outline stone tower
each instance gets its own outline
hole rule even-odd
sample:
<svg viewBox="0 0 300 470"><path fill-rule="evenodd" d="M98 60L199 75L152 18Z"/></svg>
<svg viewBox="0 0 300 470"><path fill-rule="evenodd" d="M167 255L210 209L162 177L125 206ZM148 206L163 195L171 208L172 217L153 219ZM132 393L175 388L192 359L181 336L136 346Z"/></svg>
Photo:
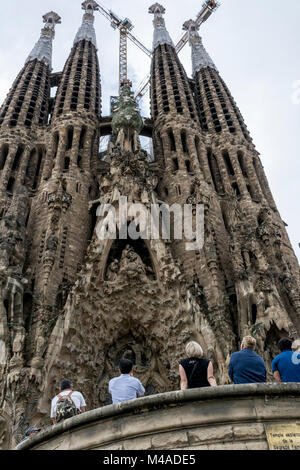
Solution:
<svg viewBox="0 0 300 470"><path fill-rule="evenodd" d="M55 25L60 23L60 18L54 11L43 16L44 25L40 38L29 55L24 66L17 77L0 111L0 168L1 172L0 183L1 198L3 203L1 210L3 215L5 209L9 204L15 189L24 184L31 191L37 190L45 157L45 134L48 121L50 98L50 81L52 57L52 44L55 34Z"/></svg>
<svg viewBox="0 0 300 470"><path fill-rule="evenodd" d="M258 339L258 352L264 356L269 370L280 337L300 335L300 290L299 267L267 182L261 162L237 105L204 47L193 20L185 22L192 52L193 78L188 78L165 24L163 6L157 3L148 10L154 17L153 58L151 68L151 112L155 161L151 162L139 139L145 126L129 82L123 83L118 104L111 117L101 117L101 88L94 19L98 6L94 0L85 0L82 5L85 14L62 73L51 74L51 55L55 24L60 22L59 16L52 12L44 16L45 25L40 38L21 71L0 111L0 384L0 440L4 449L18 441L28 424L48 424L50 404L62 378L69 377L84 394L90 409L109 404L108 381L118 373L118 361L123 357L133 359L136 375L142 380L148 394L179 389L178 360L183 356L185 343L194 338L213 362L217 383L228 384L227 367L230 354L236 350L243 335L250 333ZM185 238L179 241L172 231L168 241L159 227L155 239L149 238L143 219L149 217L153 204L156 208L162 203L179 207L190 206L192 220L200 204L204 211L204 246L188 251ZM110 207L118 220L113 238L100 237L107 213L103 207ZM98 155L100 131L112 135L106 153ZM50 98L50 86L58 86L55 100ZM141 213L138 221L131 210L139 206Z"/></svg>
<svg viewBox="0 0 300 470"><path fill-rule="evenodd" d="M32 334L28 343L26 352L31 368L31 377L39 378L42 366L41 358L47 346L47 341L60 311L64 307L70 288L75 282L91 237L92 217L88 210L90 200L96 197L97 185L95 177L97 169L97 146L100 111L100 80L96 38L94 27L94 12L99 8L95 1L85 1L82 5L84 12L82 24L75 38L73 47L65 65L57 91L50 122L47 152L38 193L32 203L28 226L29 246L27 265L30 272L33 297L30 322Z"/></svg>

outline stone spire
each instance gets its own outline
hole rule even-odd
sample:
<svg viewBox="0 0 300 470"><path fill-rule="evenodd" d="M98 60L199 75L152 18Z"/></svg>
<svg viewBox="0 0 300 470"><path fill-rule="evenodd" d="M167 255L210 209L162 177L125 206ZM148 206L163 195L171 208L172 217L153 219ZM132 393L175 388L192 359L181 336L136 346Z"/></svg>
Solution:
<svg viewBox="0 0 300 470"><path fill-rule="evenodd" d="M82 24L79 29L75 38L74 43L75 44L83 40L91 41L93 45L97 48L96 35L94 27L94 11L99 10L99 5L93 0L85 0L82 4L82 9L86 11L83 16Z"/></svg>
<svg viewBox="0 0 300 470"><path fill-rule="evenodd" d="M155 50L158 45L163 44L168 44L175 47L173 42L167 30L165 25L165 21L162 16L166 11L164 7L158 3L156 3L149 8L149 13L154 15L154 22L153 20L154 27L153 50Z"/></svg>
<svg viewBox="0 0 300 470"><path fill-rule="evenodd" d="M204 47L202 42L202 38L199 36L198 31L200 27L194 20L189 20L184 23L183 28L184 30L188 31L189 37L189 42L192 49L192 56L193 76L201 69L206 67L210 67L216 70L217 69L214 63Z"/></svg>
<svg viewBox="0 0 300 470"><path fill-rule="evenodd" d="M52 43L55 36L55 25L61 23L61 19L59 15L54 12L50 12L43 16L43 20L45 25L41 32L41 35L38 41L29 55L25 63L29 62L36 59L39 61L44 62L51 70L52 58Z"/></svg>

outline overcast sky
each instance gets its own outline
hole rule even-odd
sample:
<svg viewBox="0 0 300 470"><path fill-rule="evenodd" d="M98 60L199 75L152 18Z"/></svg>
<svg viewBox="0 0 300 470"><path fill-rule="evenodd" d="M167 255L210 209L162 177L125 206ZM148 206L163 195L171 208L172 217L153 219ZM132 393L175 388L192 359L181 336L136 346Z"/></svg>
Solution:
<svg viewBox="0 0 300 470"><path fill-rule="evenodd" d="M262 159L269 183L283 220L288 224L288 232L297 255L300 259L300 221L299 217L300 177L300 0L223 0L220 7L201 28L204 44L230 89L244 117ZM62 24L56 27L56 37L54 41L53 71L61 71L82 18L81 0L10 0L1 11L0 44L0 102L2 103L12 83L39 36L42 25L42 15L53 9L62 17ZM102 80L103 115L109 114L109 96L118 94L118 32L113 30L108 22L100 13L96 13L96 29ZM129 17L135 25L133 32L149 49L152 45L152 16L147 14L152 0L103 0L102 4L121 17ZM183 21L195 17L201 8L202 0L161 0L166 9L166 25L175 42L181 37ZM134 44L129 43L129 76L136 88L149 71L150 61ZM191 70L190 49L187 45L179 55L190 76ZM145 116L149 113L148 96L141 105Z"/></svg>

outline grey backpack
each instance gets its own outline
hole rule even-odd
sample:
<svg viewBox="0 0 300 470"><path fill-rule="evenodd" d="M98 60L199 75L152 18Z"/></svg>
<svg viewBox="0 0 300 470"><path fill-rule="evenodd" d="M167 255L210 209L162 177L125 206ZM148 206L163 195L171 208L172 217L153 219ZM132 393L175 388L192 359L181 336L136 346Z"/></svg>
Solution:
<svg viewBox="0 0 300 470"><path fill-rule="evenodd" d="M77 408L71 397L71 396L73 392L72 390L69 394L64 396L60 394L58 396L58 400L56 406L56 423L58 423L63 420L70 418L77 415L78 413Z"/></svg>

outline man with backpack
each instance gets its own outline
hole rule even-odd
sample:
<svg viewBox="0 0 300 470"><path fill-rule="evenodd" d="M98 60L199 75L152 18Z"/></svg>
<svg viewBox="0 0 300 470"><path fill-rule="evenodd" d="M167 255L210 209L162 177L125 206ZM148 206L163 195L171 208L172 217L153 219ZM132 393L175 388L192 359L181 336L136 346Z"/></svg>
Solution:
<svg viewBox="0 0 300 470"><path fill-rule="evenodd" d="M53 398L51 405L51 417L53 424L58 423L63 420L67 419L82 413L86 411L86 404L85 400L83 396L80 392L73 391L72 387L72 383L69 379L64 379L61 383L61 390L59 394Z"/></svg>

